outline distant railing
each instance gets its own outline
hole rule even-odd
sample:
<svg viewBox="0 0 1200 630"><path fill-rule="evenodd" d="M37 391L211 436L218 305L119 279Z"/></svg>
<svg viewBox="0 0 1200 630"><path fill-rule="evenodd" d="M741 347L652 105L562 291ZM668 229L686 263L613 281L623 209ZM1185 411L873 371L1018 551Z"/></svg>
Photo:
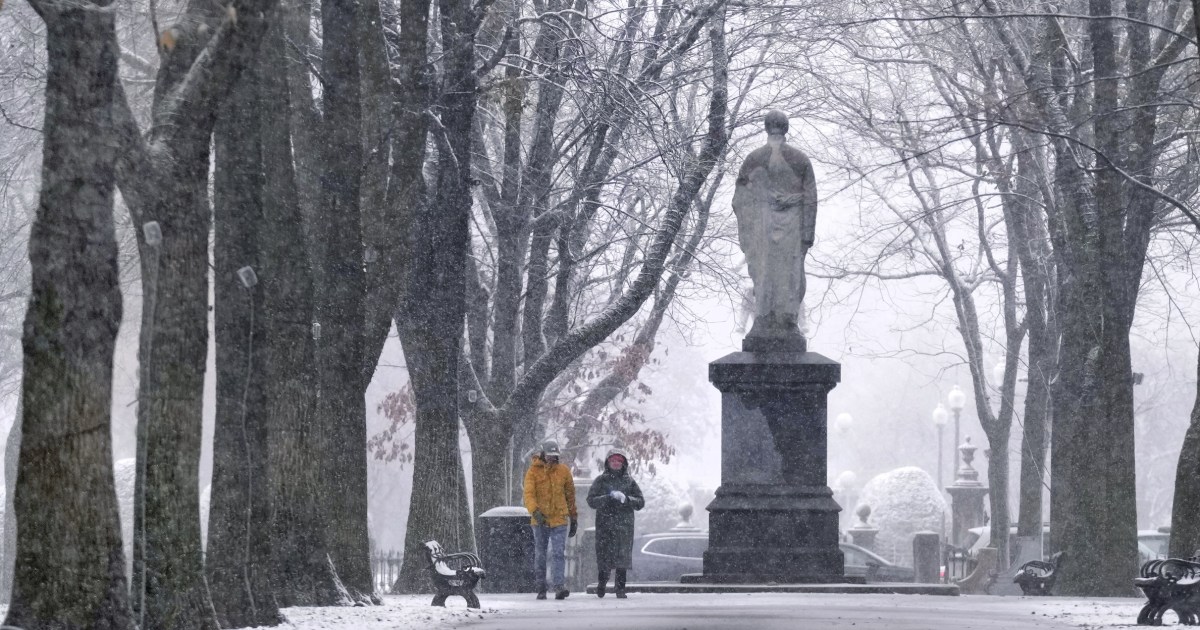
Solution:
<svg viewBox="0 0 1200 630"><path fill-rule="evenodd" d="M942 545L942 551L943 581L949 583L966 578L974 569L975 561L968 549L956 547L952 545Z"/></svg>
<svg viewBox="0 0 1200 630"><path fill-rule="evenodd" d="M393 593L392 589L399 576L403 552L394 550L378 550L371 553L371 563L373 578L373 584L377 592L384 594Z"/></svg>

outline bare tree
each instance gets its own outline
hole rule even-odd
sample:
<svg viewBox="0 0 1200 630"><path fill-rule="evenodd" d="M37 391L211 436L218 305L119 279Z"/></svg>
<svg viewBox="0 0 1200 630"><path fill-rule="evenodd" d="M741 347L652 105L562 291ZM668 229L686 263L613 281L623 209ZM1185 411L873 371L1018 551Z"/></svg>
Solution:
<svg viewBox="0 0 1200 630"><path fill-rule="evenodd" d="M670 121L647 112L655 106L671 107L687 80L702 80L709 96L726 88L711 81L705 56L690 55L704 31L724 10L720 2L702 2L688 13L672 3L650 13L648 4L639 2L615 11L624 19L610 30L588 20L582 10L560 12L560 4L546 5L529 20L539 26L531 46L513 45L505 62L497 113L493 117L503 124L483 125L478 139L485 156L480 162L480 228L476 241L476 272L467 284L481 302L491 295L491 318L480 308L468 315L466 335L470 343L460 401L471 440L476 512L508 502L505 479L527 465L522 456L542 437L547 419L538 411L572 381L584 355L629 321L656 290L684 219L695 206L726 146L725 105L685 120L696 125L671 130ZM653 203L628 202L643 197L637 171L658 159L676 169ZM723 121L718 135L713 126L714 115ZM629 209L640 215L627 221L622 215ZM525 102L533 103L532 112L522 110ZM596 288L612 290L601 297Z"/></svg>
<svg viewBox="0 0 1200 630"><path fill-rule="evenodd" d="M262 356L268 330L262 313L263 289L257 274L263 270L259 258L266 180L263 162L263 117L269 106L263 85L276 79L270 76L283 68L282 55L266 53L276 65L268 66L262 58L245 72L222 106L213 144L214 270L213 274L216 383L216 405L208 533L205 551L206 574L219 622L226 627L278 625L282 620L272 582L276 572L272 563L270 479L265 388ZM274 24L266 38L279 43L280 24Z"/></svg>
<svg viewBox="0 0 1200 630"><path fill-rule="evenodd" d="M159 35L161 63L156 83L152 123L145 137L139 130L122 91L117 100L118 137L122 151L118 165L118 182L135 224L141 227L140 248L144 306L139 353L138 460L135 519L133 603L142 628L217 628L217 623L205 579L199 525L198 469L202 420L203 381L207 351L207 254L211 212L208 194L210 143L218 107L252 57L266 29L273 1L249 0L216 12L209 3L191 2L182 21Z"/></svg>
<svg viewBox="0 0 1200 630"><path fill-rule="evenodd" d="M1194 514L1196 509L1200 509L1200 483L1196 482L1200 475L1200 384L1198 384L1197 398L1190 417L1190 422L1183 443L1177 466L1171 524L1170 557L1188 557L1200 548L1200 528L1186 518L1188 514ZM1198 358L1197 374L1200 378L1200 358Z"/></svg>
<svg viewBox="0 0 1200 630"><path fill-rule="evenodd" d="M8 52L0 62L0 116L0 410L16 409L23 357L20 343L24 310L29 298L29 279L27 249L29 224L36 207L37 181L37 156L40 152L41 130L34 122L44 107L40 86L30 76L39 74L30 70L31 65L44 65L43 54L38 51L40 40L44 38L44 26L33 11L22 5L10 5L9 10L0 14L0 43ZM13 502L20 442L20 409L16 413L5 442L4 459L5 498L2 548L0 548L0 601L6 601L11 590L16 538L16 527Z"/></svg>
<svg viewBox="0 0 1200 630"><path fill-rule="evenodd" d="M112 360L121 313L113 222L115 143L113 139L113 105L117 83L117 49L113 14L107 5L31 3L47 26L46 112L44 122L42 191L30 241L32 288L25 324L20 457L15 505L18 523L13 591L5 625L23 627L132 628L112 471L110 427Z"/></svg>
<svg viewBox="0 0 1200 630"><path fill-rule="evenodd" d="M1050 137L1054 155L1054 186L1060 191L1056 215L1049 218L1050 235L1058 263L1059 367L1052 390L1054 436L1051 447L1051 537L1062 550L1077 558L1100 552L1111 560L1102 568L1065 564L1059 583L1060 593L1086 595L1118 595L1130 592L1127 576L1137 567L1134 453L1133 389L1129 339L1147 248L1154 227L1169 208L1171 195L1156 186L1176 138L1169 110L1162 105L1165 94L1182 90L1174 66L1188 40L1172 35L1178 22L1189 23L1178 2L1153 3L1148 0L1128 3L1119 14L1108 0L1101 0L1075 12L1090 19L1045 18L1032 47L1013 29L1020 23L1002 19L987 20L1031 102L1029 125ZM1008 6L989 0L984 3L986 15L1001 16ZM1152 29L1152 19L1161 21L1166 31Z"/></svg>
<svg viewBox="0 0 1200 630"><path fill-rule="evenodd" d="M1200 548L1200 524L1188 517L1200 508L1200 355L1197 359L1198 382L1195 401L1177 465L1172 511L1170 550L1171 557L1187 557ZM1192 2L1192 27L1200 38L1200 3ZM1193 211L1186 215L1200 235L1200 214Z"/></svg>
<svg viewBox="0 0 1200 630"><path fill-rule="evenodd" d="M320 162L309 151L315 151L310 114L312 91L305 60L288 53L288 41L297 42L309 32L311 4L302 1L285 4L282 28L268 31L262 63L277 70L265 74L262 84L262 123L263 203L258 255L265 326L270 332L263 341L263 355L267 442L268 497L272 503L270 529L273 563L270 580L280 606L348 604L351 600L335 569L327 541L324 521L341 516L330 512L326 498L329 488L325 465L325 428L316 409L319 378L316 367L316 346L323 334L315 323L314 268L310 256L302 255L311 245L303 228L315 210L304 205L316 201L306 193L316 193L298 172ZM291 106L281 111L277 104L285 102Z"/></svg>
<svg viewBox="0 0 1200 630"><path fill-rule="evenodd" d="M316 315L323 332L317 347L320 392L317 413L327 430L322 450L329 487L325 497L331 517L326 521L327 545L340 579L353 599L379 602L372 585L367 517L366 416L364 394L369 378L364 378L364 307L367 301L360 199L363 164L363 111L358 47L362 3L351 0L321 0L322 51L321 84L323 89L320 157L324 166L320 175L321 206L313 226L325 242L319 251L321 271L316 288Z"/></svg>
<svg viewBox="0 0 1200 630"><path fill-rule="evenodd" d="M421 542L433 538L456 546L474 548L458 447L459 419L457 374L465 309L466 256L470 241L469 222L471 210L471 130L475 113L479 75L476 64L475 39L490 4L456 0L438 0L442 58L441 80L431 114L437 149L434 186L424 202L403 209L405 271L400 306L395 320L405 352L416 405L416 443L413 488L403 563L397 587L403 591L419 590L424 582Z"/></svg>

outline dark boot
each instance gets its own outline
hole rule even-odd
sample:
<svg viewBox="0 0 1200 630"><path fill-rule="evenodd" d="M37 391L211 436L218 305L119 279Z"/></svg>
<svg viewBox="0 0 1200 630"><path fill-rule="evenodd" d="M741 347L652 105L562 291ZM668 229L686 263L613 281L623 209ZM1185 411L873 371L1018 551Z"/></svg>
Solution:
<svg viewBox="0 0 1200 630"><path fill-rule="evenodd" d="M626 599L627 597L625 590L626 584L626 569L621 569L616 569L615 588L615 596L619 599Z"/></svg>
<svg viewBox="0 0 1200 630"><path fill-rule="evenodd" d="M555 600L561 600L565 599L570 595L570 591L564 587L561 587L556 590Z"/></svg>
<svg viewBox="0 0 1200 630"><path fill-rule="evenodd" d="M547 586L544 581L539 584L536 599L541 600L545 600L547 597Z"/></svg>
<svg viewBox="0 0 1200 630"><path fill-rule="evenodd" d="M600 569L596 591L596 595L600 598L604 597L606 593L606 589L609 576L609 571Z"/></svg>

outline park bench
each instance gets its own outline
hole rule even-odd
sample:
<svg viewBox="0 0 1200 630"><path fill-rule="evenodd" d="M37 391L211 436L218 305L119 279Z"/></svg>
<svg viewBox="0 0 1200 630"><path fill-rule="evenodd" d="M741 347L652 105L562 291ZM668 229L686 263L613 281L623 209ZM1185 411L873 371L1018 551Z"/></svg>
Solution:
<svg viewBox="0 0 1200 630"><path fill-rule="evenodd" d="M424 543L429 559L429 570L436 593L432 602L432 606L444 606L448 597L456 595L465 598L468 608L480 608L480 602L474 590L480 579L485 576L485 572L477 555L468 552L446 553L438 542L432 540Z"/></svg>
<svg viewBox="0 0 1200 630"><path fill-rule="evenodd" d="M1137 620L1138 625L1162 625L1163 614L1169 610L1174 610L1183 625L1200 625L1200 558L1193 557L1188 559L1161 559L1148 561L1142 566L1139 577L1134 579L1134 584L1143 591L1148 600L1139 613Z"/></svg>
<svg viewBox="0 0 1200 630"><path fill-rule="evenodd" d="M1019 585L1024 595L1043 596L1050 595L1056 581L1058 570L1065 558L1065 553L1061 551L1052 555L1048 561L1035 560L1027 562L1020 567L1012 581Z"/></svg>

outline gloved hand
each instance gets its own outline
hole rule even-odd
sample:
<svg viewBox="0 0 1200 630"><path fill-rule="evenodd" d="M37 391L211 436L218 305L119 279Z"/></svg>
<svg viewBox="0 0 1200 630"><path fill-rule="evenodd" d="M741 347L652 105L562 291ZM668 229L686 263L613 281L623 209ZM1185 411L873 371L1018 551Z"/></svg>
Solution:
<svg viewBox="0 0 1200 630"><path fill-rule="evenodd" d="M575 537L577 532L577 520L573 518L571 520L570 518L568 537Z"/></svg>
<svg viewBox="0 0 1200 630"><path fill-rule="evenodd" d="M533 513L532 512L532 517L537 524L541 526L546 525L547 520L543 513L539 510L535 509Z"/></svg>
<svg viewBox="0 0 1200 630"><path fill-rule="evenodd" d="M614 499L623 504L627 499L626 495L622 491L614 490L609 493L610 498Z"/></svg>

